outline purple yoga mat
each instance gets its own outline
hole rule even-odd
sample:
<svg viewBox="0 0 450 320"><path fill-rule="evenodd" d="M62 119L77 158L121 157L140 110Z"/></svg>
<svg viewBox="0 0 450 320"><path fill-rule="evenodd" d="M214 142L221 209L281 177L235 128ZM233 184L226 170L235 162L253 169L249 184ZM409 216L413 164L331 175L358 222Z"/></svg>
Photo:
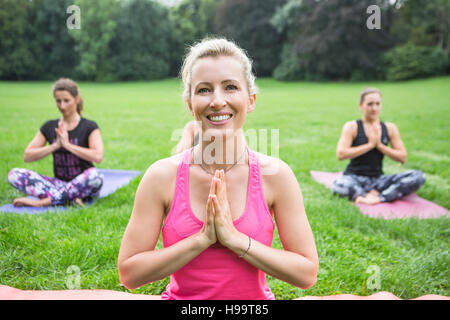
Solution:
<svg viewBox="0 0 450 320"><path fill-rule="evenodd" d="M100 173L102 173L104 177L103 185L100 191L99 197L102 198L107 196L113 193L118 189L126 185L135 177L140 174L140 171L117 170L109 169L98 169ZM49 211L59 211L68 209L66 206L59 206L37 207L16 207L11 204L7 204L0 207L0 212L7 212L23 214L23 213L32 214L41 213Z"/></svg>
<svg viewBox="0 0 450 320"><path fill-rule="evenodd" d="M411 217L420 219L435 218L443 216L450 217L450 213L447 209L432 202L424 199L414 193L389 203L382 203L374 205L360 204L356 204L364 215L376 218L390 219L405 218L411 218ZM332 172L310 171L312 178L316 181L324 185L330 189L335 179L342 175L342 172Z"/></svg>

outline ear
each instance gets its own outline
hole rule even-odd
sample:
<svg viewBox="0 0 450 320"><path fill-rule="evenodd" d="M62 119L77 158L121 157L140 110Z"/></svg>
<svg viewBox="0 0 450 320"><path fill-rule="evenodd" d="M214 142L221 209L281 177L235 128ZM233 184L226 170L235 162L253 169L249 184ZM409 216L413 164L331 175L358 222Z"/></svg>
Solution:
<svg viewBox="0 0 450 320"><path fill-rule="evenodd" d="M255 109L256 103L256 94L254 94L249 96L249 104L247 108L247 113L251 112Z"/></svg>
<svg viewBox="0 0 450 320"><path fill-rule="evenodd" d="M79 93L75 98L75 101L77 105L80 103L81 97Z"/></svg>
<svg viewBox="0 0 450 320"><path fill-rule="evenodd" d="M359 106L359 107L362 112L363 108L363 103L360 103Z"/></svg>
<svg viewBox="0 0 450 320"><path fill-rule="evenodd" d="M194 114L192 106L190 99L186 101L188 105L188 107L192 115L194 116Z"/></svg>

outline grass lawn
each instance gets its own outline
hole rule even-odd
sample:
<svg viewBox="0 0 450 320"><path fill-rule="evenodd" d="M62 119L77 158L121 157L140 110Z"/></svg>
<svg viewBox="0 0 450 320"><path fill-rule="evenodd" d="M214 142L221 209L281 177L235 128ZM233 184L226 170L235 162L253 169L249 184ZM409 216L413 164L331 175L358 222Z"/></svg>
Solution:
<svg viewBox="0 0 450 320"><path fill-rule="evenodd" d="M309 170L334 171L343 170L348 161L339 162L335 156L335 148L344 122L361 117L357 103L361 89L370 85L380 88L383 94L382 120L396 123L408 151L408 161L402 166L385 157L384 173L394 173L410 169L420 169L426 173L427 181L417 194L450 209L450 128L449 123L450 77L394 83L284 83L269 79L258 80L259 92L256 109L248 116L244 129L279 129L279 157L291 166L302 189L307 214L314 234L320 261L320 270L316 284L308 290L302 290L268 276L269 285L279 300L308 295L328 295L340 293L367 295L380 291L388 291L406 299L428 294L450 295L450 260L449 256L450 218L424 220L408 219L385 221L364 216L349 201L332 196L328 189L314 182L309 174ZM120 283L116 264L122 236L131 213L135 192L141 176L111 196L97 201L92 207L38 215L0 214L0 284L26 289L67 289L74 276L69 266L78 266L81 289L106 289L128 291ZM105 147L104 161L97 167L144 171L156 160L170 156L178 138L176 134L191 117L181 100L181 85L177 79L163 81L103 84L97 83L79 83L85 102L85 117L96 121L100 125ZM0 206L22 195L7 183L7 172L14 167L24 167L52 176L52 157L33 163L23 163L23 151L45 120L60 117L51 94L51 82L0 82ZM168 282L168 278L131 291L137 293L161 294ZM279 237L275 234L273 246L281 249ZM371 278L379 278L378 287L371 285ZM374 275L371 268L380 271Z"/></svg>

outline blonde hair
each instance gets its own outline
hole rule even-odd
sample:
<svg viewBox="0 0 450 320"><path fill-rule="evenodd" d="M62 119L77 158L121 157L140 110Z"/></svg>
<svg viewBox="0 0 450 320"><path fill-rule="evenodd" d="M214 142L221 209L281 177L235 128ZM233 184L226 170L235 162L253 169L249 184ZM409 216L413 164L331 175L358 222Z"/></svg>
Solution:
<svg viewBox="0 0 450 320"><path fill-rule="evenodd" d="M65 91L69 92L75 99L79 94L80 98L79 102L77 105L77 112L80 116L83 109L83 100L80 93L77 83L71 79L67 78L61 78L55 82L52 88L53 95L56 91Z"/></svg>
<svg viewBox="0 0 450 320"><path fill-rule="evenodd" d="M257 93L258 89L255 83L255 77L252 71L252 62L244 50L231 41L223 38L206 38L190 47L188 53L185 58L182 66L180 74L183 84L183 92L182 97L185 102L190 99L191 91L192 69L197 60L206 57L215 57L226 56L235 58L242 65L243 73L247 85L247 89L250 95Z"/></svg>
<svg viewBox="0 0 450 320"><path fill-rule="evenodd" d="M381 93L379 89L375 88L364 88L360 95L360 97L359 101L360 105L363 103L366 95L374 93L378 93L380 96L381 98Z"/></svg>

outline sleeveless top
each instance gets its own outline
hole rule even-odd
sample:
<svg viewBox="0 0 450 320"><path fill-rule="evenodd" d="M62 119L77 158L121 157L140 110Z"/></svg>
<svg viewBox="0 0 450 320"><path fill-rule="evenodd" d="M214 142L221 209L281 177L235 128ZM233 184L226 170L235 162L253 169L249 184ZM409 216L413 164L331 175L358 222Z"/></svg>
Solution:
<svg viewBox="0 0 450 320"><path fill-rule="evenodd" d="M384 154L374 147L374 148L366 153L359 156L350 160L350 162L345 171L344 174L353 174L357 175L373 177L377 177L383 174L382 167L382 161L384 157ZM365 134L363 125L362 120L357 120L357 125L358 127L356 136L352 143L352 147L359 146L368 143L368 139ZM380 122L382 130L381 140L384 145L388 145L389 139L387 128L384 122Z"/></svg>
<svg viewBox="0 0 450 320"><path fill-rule="evenodd" d="M240 299L263 300L275 298L267 284L265 273L239 257L232 251L217 242L202 252L183 267L170 276L170 281L161 299L168 300L186 299L195 300L233 300ZM260 243L270 246L273 239L274 223L263 194L260 167L257 155L246 146L249 157L249 173L246 206L240 217L232 222L237 230L249 236ZM171 208L164 222L162 230L162 239L164 247L169 247L177 242L198 232L204 223L195 216L190 205L189 194L189 167L190 159L193 147L184 152L182 160L178 168L174 195Z"/></svg>

